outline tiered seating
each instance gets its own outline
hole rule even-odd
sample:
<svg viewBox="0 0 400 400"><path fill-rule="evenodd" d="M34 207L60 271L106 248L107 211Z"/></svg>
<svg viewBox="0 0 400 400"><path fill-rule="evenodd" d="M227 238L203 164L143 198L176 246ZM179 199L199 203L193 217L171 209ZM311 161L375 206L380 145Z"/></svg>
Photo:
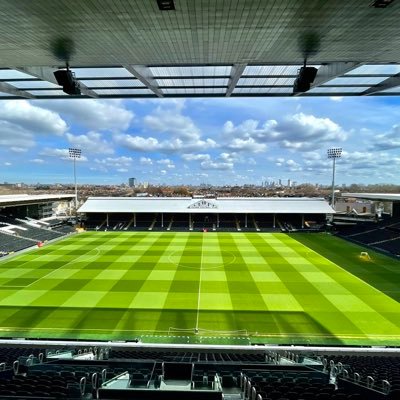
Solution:
<svg viewBox="0 0 400 400"><path fill-rule="evenodd" d="M349 375L349 376L353 378L355 373L359 375L360 382L368 385L368 376L372 377L374 381L374 386L378 386L381 387L383 379L391 383L393 389L400 389L400 357L394 357L371 356L355 355L340 355L342 356L335 355L328 358L337 364L340 362Z"/></svg>
<svg viewBox="0 0 400 400"><path fill-rule="evenodd" d="M367 223L361 223L355 226L339 226L337 227L339 235L347 239L370 247L397 255L400 255L400 224L397 220L389 219L391 220L386 220L375 223L371 222Z"/></svg>
<svg viewBox="0 0 400 400"><path fill-rule="evenodd" d="M248 400L356 400L393 400L399 398L400 384L400 357L384 357L357 355L326 356L324 363L309 359L310 355L267 353L261 349L256 351L226 352L171 350L160 351L118 348L112 350L106 347L97 349L94 353L84 351L83 355L92 355L94 360L78 359L82 355L75 350L58 354L55 360L49 353L42 363L39 353L45 353L44 349L14 348L0 348L0 362L5 362L9 368L15 359L20 359L13 369L0 370L0 399L6 399L121 399L125 398L150 399L168 399L209 400L226 398ZM66 353L75 354L78 358L64 359ZM352 374L360 377L355 383ZM387 381L386 386L382 386L382 380Z"/></svg>
<svg viewBox="0 0 400 400"><path fill-rule="evenodd" d="M0 232L0 257L8 254L12 252L16 252L35 245L34 241L4 233Z"/></svg>

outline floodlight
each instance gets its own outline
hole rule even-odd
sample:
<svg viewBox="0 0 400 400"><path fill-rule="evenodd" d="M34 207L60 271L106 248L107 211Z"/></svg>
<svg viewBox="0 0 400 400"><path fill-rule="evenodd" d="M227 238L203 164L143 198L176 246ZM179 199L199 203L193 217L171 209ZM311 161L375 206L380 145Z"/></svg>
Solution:
<svg viewBox="0 0 400 400"><path fill-rule="evenodd" d="M69 148L69 157L72 158L80 158L81 156L81 149L73 148Z"/></svg>
<svg viewBox="0 0 400 400"><path fill-rule="evenodd" d="M340 158L342 153L342 148L330 148L332 149L328 149L327 152L328 158L332 159L335 158Z"/></svg>
<svg viewBox="0 0 400 400"><path fill-rule="evenodd" d="M81 157L81 149L75 148L70 148L68 149L69 153L69 156L72 160L73 158L74 174L75 196L75 213L77 209L78 199L77 187L76 172L76 159L82 158Z"/></svg>
<svg viewBox="0 0 400 400"><path fill-rule="evenodd" d="M333 161L332 181L332 189L331 204L332 208L334 208L335 202L335 188L334 190L335 184L335 169L336 159L340 158L342 154L342 148L331 148L327 150L327 153L328 159L332 159Z"/></svg>

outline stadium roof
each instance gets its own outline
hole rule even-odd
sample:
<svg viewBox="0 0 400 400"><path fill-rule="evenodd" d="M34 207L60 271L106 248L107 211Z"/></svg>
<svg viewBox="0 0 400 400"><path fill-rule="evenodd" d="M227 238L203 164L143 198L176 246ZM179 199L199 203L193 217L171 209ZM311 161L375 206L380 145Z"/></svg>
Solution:
<svg viewBox="0 0 400 400"><path fill-rule="evenodd" d="M335 212L325 200L320 198L238 198L196 199L180 197L174 198L169 197L163 198L158 197L152 198L116 197L89 197L87 201L79 208L78 212L85 213L184 213L188 214L203 213L207 214L214 213L263 213L282 214L287 213L294 214L331 214Z"/></svg>
<svg viewBox="0 0 400 400"><path fill-rule="evenodd" d="M343 193L342 192L341 197L348 197L364 199L372 200L389 201L393 201L395 202L400 201L400 194L378 193Z"/></svg>
<svg viewBox="0 0 400 400"><path fill-rule="evenodd" d="M20 194L15 195L0 195L0 208L5 208L5 207L25 205L31 204L35 204L47 202L62 201L74 199L75 195L62 194L48 195L36 195Z"/></svg>
<svg viewBox="0 0 400 400"><path fill-rule="evenodd" d="M400 95L400 31L397 26L400 16L400 1L395 1L384 8L375 8L372 0L334 1L318 0L242 1L212 0L173 0L174 10L160 10L156 0L139 1L93 0L78 1L56 0L0 0L0 7L0 88L0 99L23 98L67 98L52 73L68 61L80 82L83 96L71 97L130 97L145 98L149 97L244 96L292 96L292 87L298 71L307 56L308 65L317 67L319 71L312 88L300 96Z"/></svg>

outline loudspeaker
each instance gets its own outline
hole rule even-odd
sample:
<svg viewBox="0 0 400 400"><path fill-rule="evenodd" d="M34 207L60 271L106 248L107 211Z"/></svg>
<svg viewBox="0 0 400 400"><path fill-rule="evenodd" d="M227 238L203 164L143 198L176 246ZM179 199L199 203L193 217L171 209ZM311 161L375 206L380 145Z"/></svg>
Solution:
<svg viewBox="0 0 400 400"><path fill-rule="evenodd" d="M293 93L305 92L309 90L311 84L314 80L318 71L317 68L313 67L301 67L299 71L298 75L294 83L293 89Z"/></svg>
<svg viewBox="0 0 400 400"><path fill-rule="evenodd" d="M54 75L56 79L58 84L63 87L63 91L68 94L73 95L79 95L81 94L79 82L76 80L73 74L70 70L62 69L63 70L58 70L54 72Z"/></svg>

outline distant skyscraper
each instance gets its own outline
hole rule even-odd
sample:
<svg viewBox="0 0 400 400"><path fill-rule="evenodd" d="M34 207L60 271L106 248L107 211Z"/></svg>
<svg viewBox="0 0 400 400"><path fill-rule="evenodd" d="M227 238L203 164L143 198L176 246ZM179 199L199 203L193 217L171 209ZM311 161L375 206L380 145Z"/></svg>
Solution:
<svg viewBox="0 0 400 400"><path fill-rule="evenodd" d="M129 178L128 183L130 188L131 187L135 187L135 182L136 178Z"/></svg>

